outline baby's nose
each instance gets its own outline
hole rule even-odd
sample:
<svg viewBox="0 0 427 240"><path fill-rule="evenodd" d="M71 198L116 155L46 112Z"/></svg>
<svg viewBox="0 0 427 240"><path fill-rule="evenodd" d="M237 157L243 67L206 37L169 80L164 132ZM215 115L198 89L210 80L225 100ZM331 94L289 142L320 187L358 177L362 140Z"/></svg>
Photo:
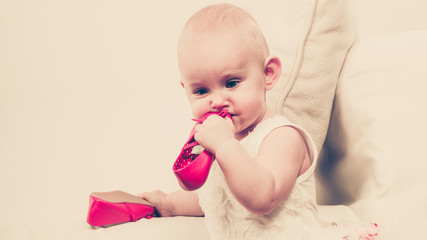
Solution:
<svg viewBox="0 0 427 240"><path fill-rule="evenodd" d="M212 94L211 105L212 108L217 109L222 109L229 106L229 102L224 94L220 93L214 93L216 94Z"/></svg>

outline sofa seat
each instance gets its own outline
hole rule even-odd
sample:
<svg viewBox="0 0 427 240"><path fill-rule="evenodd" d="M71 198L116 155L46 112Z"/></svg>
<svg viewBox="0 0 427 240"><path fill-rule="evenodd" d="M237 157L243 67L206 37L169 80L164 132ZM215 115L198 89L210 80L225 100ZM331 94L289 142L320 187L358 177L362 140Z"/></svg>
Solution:
<svg viewBox="0 0 427 240"><path fill-rule="evenodd" d="M209 236L204 224L204 217L167 217L165 218L160 218L142 219L136 222L125 223L105 228L94 228L88 225L84 220L71 222L60 222L56 221L42 222L32 222L24 224L20 223L12 224L9 226L3 226L0 232L0 239L5 240L33 240L37 239L50 240L117 240L164 239L208 240ZM358 220L353 211L348 207L343 205L322 205L317 209L321 218L331 222L342 220Z"/></svg>

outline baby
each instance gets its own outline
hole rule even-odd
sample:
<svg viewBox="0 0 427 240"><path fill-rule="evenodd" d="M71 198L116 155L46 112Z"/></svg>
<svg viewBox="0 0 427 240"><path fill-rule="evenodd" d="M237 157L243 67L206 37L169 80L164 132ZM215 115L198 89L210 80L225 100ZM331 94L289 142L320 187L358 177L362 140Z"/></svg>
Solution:
<svg viewBox="0 0 427 240"><path fill-rule="evenodd" d="M316 165L317 153L314 143L306 131L282 116L278 116L266 106L266 92L274 87L281 73L281 61L276 57L270 55L268 47L261 31L254 19L244 10L228 4L208 6L194 14L185 25L178 42L178 59L182 85L188 98L194 118L198 119L208 112L219 112L227 108L233 120L212 114L195 129L195 138L198 143L214 155L216 160L213 165L207 181L198 192L179 191L167 194L159 190L138 195L154 204L159 216L205 216L207 227L212 239L289 239L299 239L307 237L314 239L319 239L315 229L322 229L323 224L317 217L313 171ZM343 239L344 234L335 239Z"/></svg>

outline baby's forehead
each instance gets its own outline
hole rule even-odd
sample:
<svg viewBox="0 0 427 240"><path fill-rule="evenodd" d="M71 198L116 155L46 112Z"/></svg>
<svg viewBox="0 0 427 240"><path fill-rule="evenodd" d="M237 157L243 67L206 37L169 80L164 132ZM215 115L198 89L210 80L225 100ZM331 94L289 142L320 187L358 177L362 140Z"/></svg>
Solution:
<svg viewBox="0 0 427 240"><path fill-rule="evenodd" d="M206 28L189 28L183 31L178 46L178 51L191 51L198 47L213 48L217 49L220 48L232 48L231 51L235 53L243 51L247 54L259 54L263 55L264 46L264 39L259 37L255 37L255 34L246 29L229 27L228 25L223 28L208 29Z"/></svg>
<svg viewBox="0 0 427 240"><path fill-rule="evenodd" d="M179 50L178 51L178 60L197 65L197 62L202 62L206 63L215 61L222 62L228 60L232 60L233 65L249 59L255 59L259 52L247 39L235 32L225 32L221 33L210 34L206 33L202 34L196 34L190 35L187 39L183 41Z"/></svg>
<svg viewBox="0 0 427 240"><path fill-rule="evenodd" d="M180 41L181 45L192 47L193 46L202 45L206 46L207 45L215 45L221 42L228 43L229 45L234 44L235 41L240 41L241 45L245 45L245 43L250 41L242 32L235 29L224 29L212 31L206 30L200 31L193 29L188 29L187 31L183 32Z"/></svg>

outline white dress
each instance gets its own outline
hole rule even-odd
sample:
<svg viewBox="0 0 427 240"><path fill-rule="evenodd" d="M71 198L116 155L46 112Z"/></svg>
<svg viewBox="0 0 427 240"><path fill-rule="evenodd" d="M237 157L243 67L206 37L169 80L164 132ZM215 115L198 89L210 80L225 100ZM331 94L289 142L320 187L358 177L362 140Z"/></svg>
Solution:
<svg viewBox="0 0 427 240"><path fill-rule="evenodd" d="M264 121L257 125L255 129L246 137L240 141L247 151L252 157L256 157L260 146L265 137L272 131L277 128L284 126L290 126L298 130L301 135L304 139L312 162L311 167L303 174L298 177L295 185L288 198L281 203L271 212L265 215L257 215L250 212L243 207L232 195L228 188L221 170L216 162L214 162L209 176L204 186L197 191L200 199L200 205L205 214L205 222L209 233L212 240L218 239L221 240L234 240L289 239L364 239L350 237L344 238L347 234L346 228L338 227L323 222L318 218L316 206L315 189L315 183L313 174L317 159L317 152L313 141L306 131L291 122L286 118L282 116L275 116Z"/></svg>

